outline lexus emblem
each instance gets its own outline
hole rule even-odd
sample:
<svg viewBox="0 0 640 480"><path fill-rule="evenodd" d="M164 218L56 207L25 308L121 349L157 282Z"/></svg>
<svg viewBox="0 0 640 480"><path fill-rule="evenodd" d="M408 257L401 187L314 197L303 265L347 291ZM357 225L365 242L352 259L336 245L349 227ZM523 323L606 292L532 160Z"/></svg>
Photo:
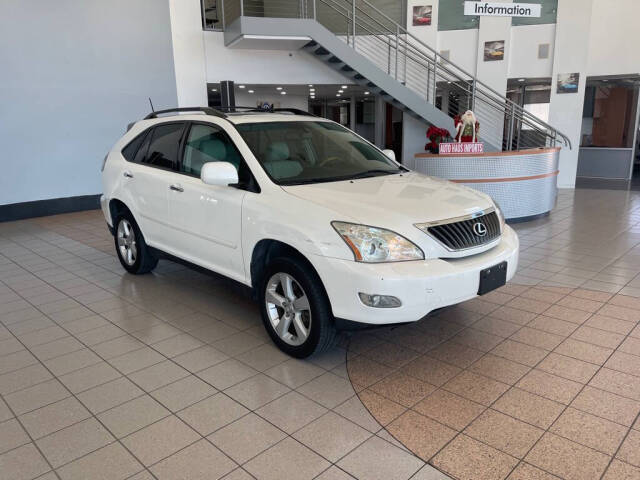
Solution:
<svg viewBox="0 0 640 480"><path fill-rule="evenodd" d="M476 235L480 237L484 237L487 233L487 229L484 223L480 222L478 222L473 225L473 230Z"/></svg>

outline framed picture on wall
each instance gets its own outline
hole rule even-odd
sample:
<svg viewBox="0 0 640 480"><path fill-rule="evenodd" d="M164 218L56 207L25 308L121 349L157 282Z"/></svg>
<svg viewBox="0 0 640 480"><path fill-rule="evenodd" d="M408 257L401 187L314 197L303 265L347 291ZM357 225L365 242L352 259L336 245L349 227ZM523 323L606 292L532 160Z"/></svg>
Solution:
<svg viewBox="0 0 640 480"><path fill-rule="evenodd" d="M505 40L499 40L497 41L491 41L485 42L484 47L484 61L499 61L504 59Z"/></svg>
<svg viewBox="0 0 640 480"><path fill-rule="evenodd" d="M431 25L432 19L432 5L425 6L413 6L413 26L426 26Z"/></svg>
<svg viewBox="0 0 640 480"><path fill-rule="evenodd" d="M577 93L578 89L579 79L579 73L570 73L566 74L558 74L557 83L557 94L566 93Z"/></svg>

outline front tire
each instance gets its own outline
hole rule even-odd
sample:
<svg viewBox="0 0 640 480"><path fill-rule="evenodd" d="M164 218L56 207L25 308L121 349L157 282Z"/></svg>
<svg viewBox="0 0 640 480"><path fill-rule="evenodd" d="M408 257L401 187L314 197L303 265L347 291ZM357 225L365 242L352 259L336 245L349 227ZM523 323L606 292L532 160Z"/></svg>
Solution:
<svg viewBox="0 0 640 480"><path fill-rule="evenodd" d="M130 213L126 212L117 219L114 231L115 248L121 264L130 274L142 274L150 272L156 267L158 260L150 251L137 224Z"/></svg>
<svg viewBox="0 0 640 480"><path fill-rule="evenodd" d="M328 349L335 343L336 333L329 301L320 280L315 272L308 264L296 258L277 258L268 265L259 288L259 299L263 321L266 329L273 341L282 351L296 358L304 358Z"/></svg>

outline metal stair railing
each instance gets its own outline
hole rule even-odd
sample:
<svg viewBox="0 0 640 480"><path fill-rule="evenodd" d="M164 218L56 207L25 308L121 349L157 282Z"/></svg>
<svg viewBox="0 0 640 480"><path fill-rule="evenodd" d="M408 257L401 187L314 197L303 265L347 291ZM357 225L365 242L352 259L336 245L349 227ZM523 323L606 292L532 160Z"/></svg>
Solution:
<svg viewBox="0 0 640 480"><path fill-rule="evenodd" d="M507 150L565 145L571 149L571 142L567 136L477 79L471 74L447 59L366 0L224 0L225 21L227 25L239 16L251 16L281 18L304 18L318 21L357 52L399 82L452 117L473 109L480 124L480 139L485 140L493 146Z"/></svg>

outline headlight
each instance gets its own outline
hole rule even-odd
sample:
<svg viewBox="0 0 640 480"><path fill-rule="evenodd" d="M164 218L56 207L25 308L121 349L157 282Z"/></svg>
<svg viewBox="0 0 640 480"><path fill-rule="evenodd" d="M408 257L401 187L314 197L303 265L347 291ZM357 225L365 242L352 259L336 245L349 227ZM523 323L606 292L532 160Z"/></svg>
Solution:
<svg viewBox="0 0 640 480"><path fill-rule="evenodd" d="M497 202L496 203L494 199L494 203L498 217L500 222L501 232L505 231L504 230L505 223L506 223L504 215L500 207Z"/></svg>
<svg viewBox="0 0 640 480"><path fill-rule="evenodd" d="M359 262L375 263L390 262L424 259L424 254L420 248L405 238L395 232L379 228L356 224L334 221L332 225L354 254L355 260Z"/></svg>

